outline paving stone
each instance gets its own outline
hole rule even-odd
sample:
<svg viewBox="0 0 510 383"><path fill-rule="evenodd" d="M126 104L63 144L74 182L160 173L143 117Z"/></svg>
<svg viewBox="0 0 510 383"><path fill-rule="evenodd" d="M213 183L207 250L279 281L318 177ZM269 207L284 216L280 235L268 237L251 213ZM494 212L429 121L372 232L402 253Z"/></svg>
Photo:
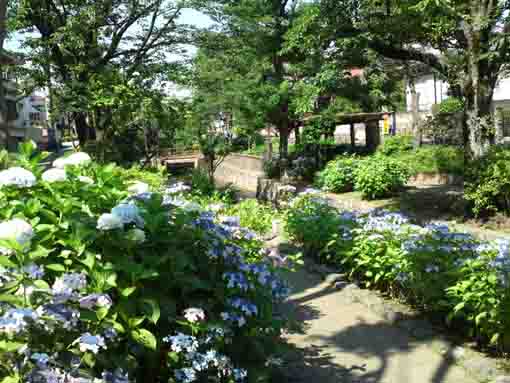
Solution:
<svg viewBox="0 0 510 383"><path fill-rule="evenodd" d="M345 277L344 274L334 273L330 274L325 277L325 282L332 285L336 283L337 282L341 282L343 281ZM347 286L347 282L343 282L346 284Z"/></svg>
<svg viewBox="0 0 510 383"><path fill-rule="evenodd" d="M502 376L497 376L494 381L494 383L510 383L510 376L506 376L500 375Z"/></svg>
<svg viewBox="0 0 510 383"><path fill-rule="evenodd" d="M465 360L462 364L469 371L477 375L480 380L489 380L493 378L498 374L498 369L495 361L491 359L479 356L475 356Z"/></svg>

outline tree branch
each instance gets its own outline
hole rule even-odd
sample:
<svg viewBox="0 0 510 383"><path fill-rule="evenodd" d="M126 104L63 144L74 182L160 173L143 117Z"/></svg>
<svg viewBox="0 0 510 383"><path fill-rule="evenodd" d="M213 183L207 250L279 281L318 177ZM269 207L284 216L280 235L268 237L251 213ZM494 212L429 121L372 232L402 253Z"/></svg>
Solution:
<svg viewBox="0 0 510 383"><path fill-rule="evenodd" d="M373 39L368 42L368 46L378 53L388 58L399 60L420 62L427 65L447 77L447 70L438 57L431 53L424 52L414 48L406 48L398 47L387 44L381 40Z"/></svg>

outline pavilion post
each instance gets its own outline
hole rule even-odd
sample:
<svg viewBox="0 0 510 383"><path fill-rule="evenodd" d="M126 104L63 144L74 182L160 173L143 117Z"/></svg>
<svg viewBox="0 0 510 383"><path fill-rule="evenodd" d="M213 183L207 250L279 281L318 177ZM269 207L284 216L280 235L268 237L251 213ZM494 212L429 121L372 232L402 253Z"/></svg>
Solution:
<svg viewBox="0 0 510 383"><path fill-rule="evenodd" d="M375 151L378 146L380 145L381 139L380 129L378 120L370 120L365 123L366 146L369 151Z"/></svg>
<svg viewBox="0 0 510 383"><path fill-rule="evenodd" d="M356 145L356 139L355 128L354 123L350 123L350 142L352 147L354 148Z"/></svg>

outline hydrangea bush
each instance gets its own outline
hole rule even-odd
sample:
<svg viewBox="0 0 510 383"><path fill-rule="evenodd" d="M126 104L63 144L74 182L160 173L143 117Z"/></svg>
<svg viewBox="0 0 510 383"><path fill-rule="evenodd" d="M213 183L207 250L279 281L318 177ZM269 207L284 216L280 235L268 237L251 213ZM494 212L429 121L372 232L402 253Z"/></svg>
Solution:
<svg viewBox="0 0 510 383"><path fill-rule="evenodd" d="M410 302L423 309L443 315L447 323L455 323L457 328L464 328L480 342L508 349L510 343L510 240L481 241L466 233L456 232L443 223L433 223L423 226L415 225L402 214L376 210L366 213L338 211L330 206L325 207L322 201L307 196L296 199L286 216L285 227L290 237L302 243L306 249L314 249L316 258L339 265L367 286L390 292L395 296L404 297Z"/></svg>
<svg viewBox="0 0 510 383"><path fill-rule="evenodd" d="M152 191L143 182L131 183L120 167L95 165L83 152L73 160L59 161L41 175L22 168L10 168L0 175L0 382L34 382L126 383L131 382L263 382L270 378L265 362L273 356L284 320L273 317L274 304L288 294L288 288L277 276L273 265L252 232L239 226L236 220L221 222L215 214L185 200L186 185L175 185L162 193Z"/></svg>

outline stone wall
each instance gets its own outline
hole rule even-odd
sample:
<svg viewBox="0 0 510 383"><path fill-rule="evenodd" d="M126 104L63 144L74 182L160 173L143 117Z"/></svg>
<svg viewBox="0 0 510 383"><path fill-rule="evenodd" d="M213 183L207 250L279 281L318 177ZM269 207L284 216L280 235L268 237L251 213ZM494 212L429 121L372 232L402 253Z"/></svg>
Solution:
<svg viewBox="0 0 510 383"><path fill-rule="evenodd" d="M252 192L257 192L258 177L264 177L263 164L263 159L257 156L237 154L231 154L226 158L217 169L215 173L215 179L221 184L233 183L239 189ZM205 169L206 167L204 161L200 159L198 166Z"/></svg>

